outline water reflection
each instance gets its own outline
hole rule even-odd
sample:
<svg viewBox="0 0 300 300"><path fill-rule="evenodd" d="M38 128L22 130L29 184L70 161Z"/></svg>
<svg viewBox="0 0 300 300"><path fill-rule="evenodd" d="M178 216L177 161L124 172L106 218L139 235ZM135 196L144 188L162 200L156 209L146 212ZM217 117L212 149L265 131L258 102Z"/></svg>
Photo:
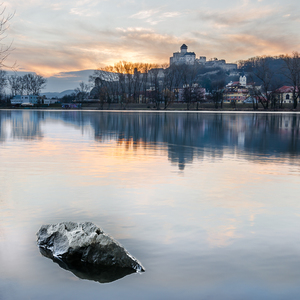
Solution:
<svg viewBox="0 0 300 300"><path fill-rule="evenodd" d="M73 111L0 111L0 145L1 151L0 172L1 185L0 194L1 217L0 232L0 298L5 300L14 299L94 299L100 295L104 299L248 299L296 299L299 294L300 263L300 248L299 227L300 205L297 196L300 192L299 145L299 118L297 114L268 114L116 113ZM42 257L36 249L35 234L41 224L68 221L91 221L98 224L122 243L134 255L140 258L147 267L147 272L141 276L126 276L112 284L99 285L89 280L78 280L89 276L67 265L68 272ZM24 120L24 129L16 128L22 125L18 120Z"/></svg>
<svg viewBox="0 0 300 300"><path fill-rule="evenodd" d="M43 248L39 247L40 253L44 256L51 259L56 263L62 268L73 273L77 278L95 281L101 283L107 283L115 281L135 272L135 271L129 268L124 268L108 266L98 266L96 267L92 265L80 263L73 263L61 260L57 258L53 257L52 253Z"/></svg>
<svg viewBox="0 0 300 300"><path fill-rule="evenodd" d="M42 124L46 119L60 120L83 131L86 126L93 127L94 139L100 143L105 143L109 141L114 141L120 146L126 149L148 148L159 149L163 146L167 149L169 161L177 164L180 170L184 169L186 164L191 164L195 158L200 159L205 156L209 156L214 159L222 158L225 152L245 155L247 160L259 157L263 160L271 158L286 158L291 161L299 156L300 144L299 136L300 114L209 114L201 113L197 114L185 113L135 113L66 111L61 112L41 111L0 111L0 141L4 141L10 138L15 139L39 139L43 137Z"/></svg>
<svg viewBox="0 0 300 300"><path fill-rule="evenodd" d="M1 121L0 124L0 141L5 141L9 136L14 139L29 140L34 139L38 139L42 138L41 123L44 119L44 112L42 111L35 112L33 113L29 111L1 111L0 116Z"/></svg>

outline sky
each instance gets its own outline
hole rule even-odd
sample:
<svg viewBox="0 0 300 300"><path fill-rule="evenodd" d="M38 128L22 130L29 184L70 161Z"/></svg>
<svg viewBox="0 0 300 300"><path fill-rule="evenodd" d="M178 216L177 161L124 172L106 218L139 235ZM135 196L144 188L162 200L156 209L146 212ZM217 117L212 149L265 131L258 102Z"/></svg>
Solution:
<svg viewBox="0 0 300 300"><path fill-rule="evenodd" d="M0 42L8 44L13 42L13 50L6 61L8 65L16 62L18 70L35 72L47 77L67 72L97 68L124 60L136 62L167 63L173 52L178 51L183 43L188 45L188 51L196 52L196 57L205 56L209 59L215 57L231 62L259 55L277 55L299 50L300 40L300 5L298 0L244 0L240 1L232 0L123 0L63 0L29 0L25 1L11 0L3 2L2 6L6 8L5 14L14 13L6 33L6 38Z"/></svg>

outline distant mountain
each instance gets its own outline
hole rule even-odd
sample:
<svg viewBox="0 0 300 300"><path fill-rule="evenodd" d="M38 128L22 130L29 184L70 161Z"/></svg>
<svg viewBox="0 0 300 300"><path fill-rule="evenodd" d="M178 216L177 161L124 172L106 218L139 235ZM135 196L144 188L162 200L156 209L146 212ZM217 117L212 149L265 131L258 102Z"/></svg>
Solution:
<svg viewBox="0 0 300 300"><path fill-rule="evenodd" d="M79 86L79 83L83 81L83 82L88 83L89 81L89 76L93 74L95 70L80 70L82 71L65 72L61 72L52 76L47 78L47 85L45 89L44 88L44 92L51 92L55 91L62 92L66 90L73 90Z"/></svg>
<svg viewBox="0 0 300 300"><path fill-rule="evenodd" d="M49 99L53 98L57 98L59 99L66 95L69 95L75 92L74 90L66 90L62 92L43 92L41 93L42 97L44 95Z"/></svg>

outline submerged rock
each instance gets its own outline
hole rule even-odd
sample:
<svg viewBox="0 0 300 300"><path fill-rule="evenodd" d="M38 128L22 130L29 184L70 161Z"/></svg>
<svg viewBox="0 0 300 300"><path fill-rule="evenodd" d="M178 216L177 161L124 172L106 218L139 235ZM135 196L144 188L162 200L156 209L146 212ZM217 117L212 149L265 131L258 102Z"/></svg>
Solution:
<svg viewBox="0 0 300 300"><path fill-rule="evenodd" d="M72 271L78 278L90 279L102 282L109 282L120 278L134 272L142 272L145 270L141 263L127 252L123 246L111 237L106 234L97 226L90 222L79 223L69 222L65 222L52 225L43 225L37 233L37 243L40 249L41 254L52 259L65 269Z"/></svg>

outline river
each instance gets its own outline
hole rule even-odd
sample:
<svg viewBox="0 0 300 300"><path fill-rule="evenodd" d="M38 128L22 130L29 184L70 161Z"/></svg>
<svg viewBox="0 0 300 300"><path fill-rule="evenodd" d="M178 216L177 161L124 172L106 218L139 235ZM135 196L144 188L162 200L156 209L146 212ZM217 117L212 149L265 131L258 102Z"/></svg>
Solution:
<svg viewBox="0 0 300 300"><path fill-rule="evenodd" d="M47 111L21 110L1 110L0 115L0 213L0 299L45 299L221 299L265 299L298 299L300 290L300 114L152 112ZM81 279L40 254L36 241L36 233L43 224L53 224L64 221L92 221L120 242L147 270L141 274L132 274L107 284Z"/></svg>

